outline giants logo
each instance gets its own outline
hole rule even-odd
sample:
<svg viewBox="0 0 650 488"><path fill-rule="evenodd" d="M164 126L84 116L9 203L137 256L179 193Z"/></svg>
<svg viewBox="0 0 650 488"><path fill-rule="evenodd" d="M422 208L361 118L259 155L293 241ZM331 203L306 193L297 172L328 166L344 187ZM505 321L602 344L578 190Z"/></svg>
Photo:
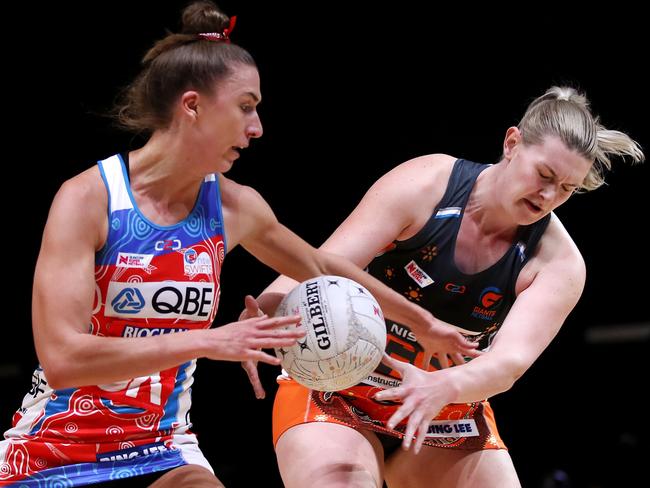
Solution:
<svg viewBox="0 0 650 488"><path fill-rule="evenodd" d="M503 295L500 289L493 287L486 287L481 293L479 299L480 305L475 306L470 316L484 320L490 321L493 320L502 301Z"/></svg>
<svg viewBox="0 0 650 488"><path fill-rule="evenodd" d="M485 308L495 308L499 303L503 297L501 290L495 287L488 287L481 292L480 299L481 305Z"/></svg>
<svg viewBox="0 0 650 488"><path fill-rule="evenodd" d="M207 321L213 318L215 295L214 283L208 282L162 282L132 283L110 282L108 289L106 302L105 315L113 317L136 318L152 318L185 319L193 321Z"/></svg>

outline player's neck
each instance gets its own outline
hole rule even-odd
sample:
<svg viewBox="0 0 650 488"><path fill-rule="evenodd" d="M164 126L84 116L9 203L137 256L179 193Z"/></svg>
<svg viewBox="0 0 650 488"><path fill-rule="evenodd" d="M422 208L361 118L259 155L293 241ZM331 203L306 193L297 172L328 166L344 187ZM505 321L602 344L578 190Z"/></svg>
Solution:
<svg viewBox="0 0 650 488"><path fill-rule="evenodd" d="M490 235L496 238L502 238L507 240L511 240L517 232L518 226L503 206L498 194L498 185L495 183L499 176L499 168L497 164L486 169L479 175L475 184L470 194L464 213L464 218L471 219L483 235Z"/></svg>
<svg viewBox="0 0 650 488"><path fill-rule="evenodd" d="M188 159L178 147L174 139L155 133L143 147L130 153L129 158L130 162L131 188L135 196L139 195L161 203L168 202L177 206L182 201L193 207L202 179L191 174L187 169L191 164Z"/></svg>

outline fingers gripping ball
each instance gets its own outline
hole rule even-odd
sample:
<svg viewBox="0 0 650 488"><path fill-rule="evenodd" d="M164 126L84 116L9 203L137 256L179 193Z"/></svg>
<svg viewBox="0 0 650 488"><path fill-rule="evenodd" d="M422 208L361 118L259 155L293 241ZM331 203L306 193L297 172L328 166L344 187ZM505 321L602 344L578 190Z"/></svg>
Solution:
<svg viewBox="0 0 650 488"><path fill-rule="evenodd" d="M362 286L350 279L337 276L322 276L303 282L286 295L277 310L276 315L299 315L308 333L293 346L288 348L276 348L276 354L281 360L282 366L293 379L311 389L323 391L336 391L350 387L358 383L377 367L381 360L386 345L386 328L383 314L375 298Z"/></svg>

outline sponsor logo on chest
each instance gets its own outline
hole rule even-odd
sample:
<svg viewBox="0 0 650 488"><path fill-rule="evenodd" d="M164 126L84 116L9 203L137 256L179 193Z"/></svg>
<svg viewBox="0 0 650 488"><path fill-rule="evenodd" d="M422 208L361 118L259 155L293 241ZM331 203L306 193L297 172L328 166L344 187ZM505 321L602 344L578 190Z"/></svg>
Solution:
<svg viewBox="0 0 650 488"><path fill-rule="evenodd" d="M199 253L195 250L190 248L185 250L183 254L183 258L184 274L189 277L192 278L199 274L212 275L213 271L213 262L210 256L207 252L203 252Z"/></svg>
<svg viewBox="0 0 650 488"><path fill-rule="evenodd" d="M153 254L148 254L126 253L120 252L118 255L116 265L117 267L126 268L132 268L147 269L149 266L153 257Z"/></svg>
<svg viewBox="0 0 650 488"><path fill-rule="evenodd" d="M429 276L418 266L414 260L412 260L404 268L407 274L422 288L430 285L434 283L434 280Z"/></svg>
<svg viewBox="0 0 650 488"><path fill-rule="evenodd" d="M211 282L187 282L168 281L164 282L131 283L127 282L111 282L108 288L105 306L105 315L111 317L134 318L152 318L183 319L195 321L206 321L210 316L214 305L215 285Z"/></svg>
<svg viewBox="0 0 650 488"><path fill-rule="evenodd" d="M479 304L474 306L471 316L483 320L490 321L494 319L503 301L503 293L498 287L490 286L482 290L479 297Z"/></svg>

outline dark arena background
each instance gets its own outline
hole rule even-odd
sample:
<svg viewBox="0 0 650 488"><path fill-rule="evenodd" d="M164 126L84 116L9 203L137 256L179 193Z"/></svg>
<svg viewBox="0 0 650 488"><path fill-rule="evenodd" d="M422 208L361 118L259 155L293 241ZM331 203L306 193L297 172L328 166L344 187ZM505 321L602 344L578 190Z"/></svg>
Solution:
<svg viewBox="0 0 650 488"><path fill-rule="evenodd" d="M570 84L586 91L606 127L628 132L650 154L648 129L649 95L647 29L639 12L612 5L587 21L584 12L551 5L526 17L517 14L522 5L504 6L493 12L466 7L453 12L406 1L379 8L375 2L276 2L218 1L228 14L239 16L233 40L249 50L259 65L264 100L259 109L265 131L236 163L229 176L260 191L282 222L314 245L319 245L354 207L371 183L392 167L417 155L441 152L481 162L497 162L506 128L517 123L529 102L553 84ZM645 479L642 462L648 462L646 405L650 320L647 301L650 270L647 241L649 164L634 167L617 161L606 186L590 194L575 196L557 212L584 255L589 273L583 297L550 347L511 390L492 399L498 423L525 488L633 486L632 479ZM131 81L147 48L167 30L176 30L183 2L146 0L69 4L50 2L29 4L29 10L7 13L6 22L16 22L23 33L6 40L4 112L5 228L12 236L6 244L5 322L0 360L0 426L3 432L31 384L31 372L37 363L32 341L30 319L31 279L50 202L62 182L112 153L139 146L139 140L114 129L105 115L120 87ZM264 365L259 369L269 398L257 401L239 364L200 360L193 389L192 419L204 453L227 487L281 487L271 442L271 408L277 370ZM245 294L258 294L276 275L238 247L225 260L217 325L237 320Z"/></svg>

